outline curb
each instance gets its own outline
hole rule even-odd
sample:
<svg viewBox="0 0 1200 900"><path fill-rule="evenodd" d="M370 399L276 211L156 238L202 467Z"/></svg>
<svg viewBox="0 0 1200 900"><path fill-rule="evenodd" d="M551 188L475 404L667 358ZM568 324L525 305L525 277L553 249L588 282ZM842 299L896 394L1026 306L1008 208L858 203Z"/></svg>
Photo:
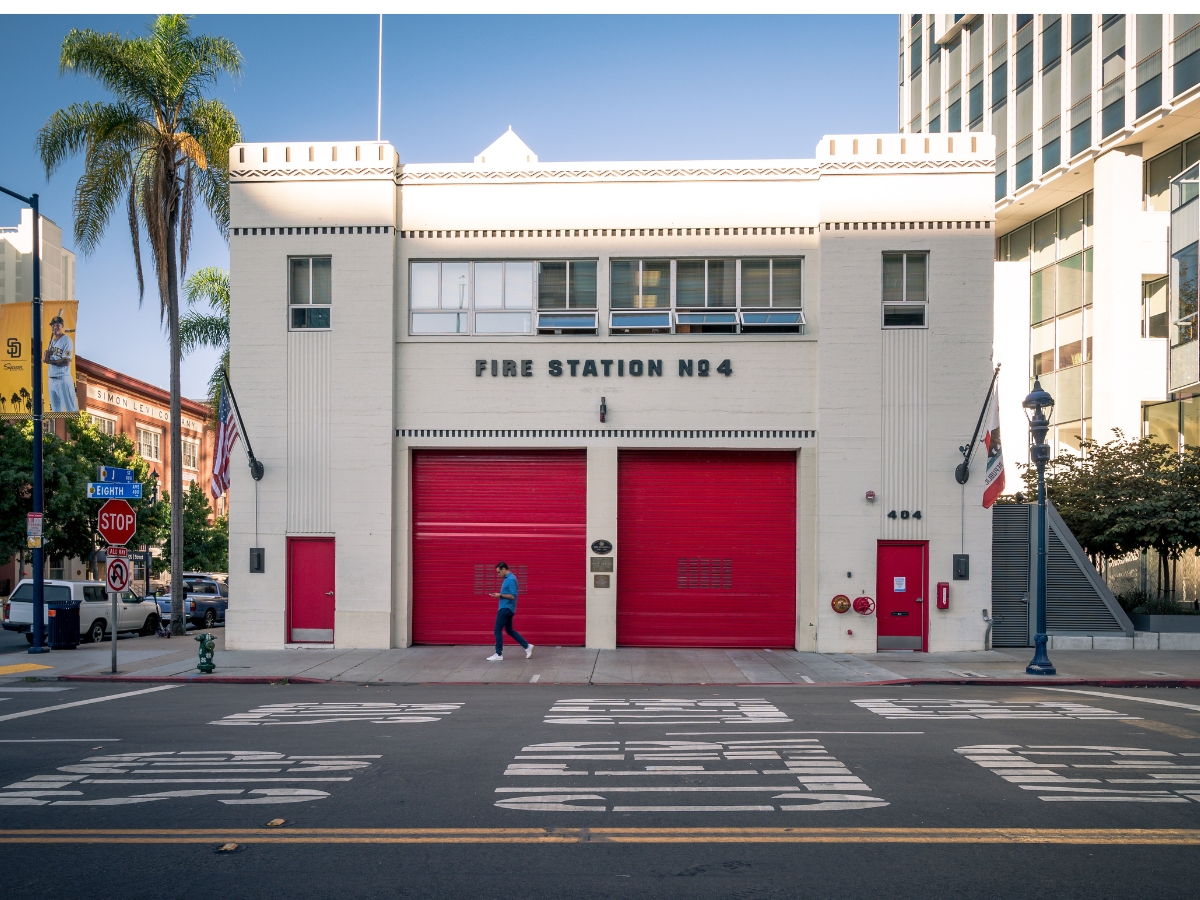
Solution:
<svg viewBox="0 0 1200 900"><path fill-rule="evenodd" d="M798 683L794 682L721 683L607 682L600 684L592 682L542 682L537 686L556 685L585 685L595 687L735 687L739 688L780 687L810 688L815 687L892 687L934 685L994 686L1000 687L1063 686L1081 686L1119 688L1200 688L1200 679L1073 679L1035 680L1030 678L984 679L958 678L912 678L878 681ZM73 675L65 674L49 680L83 682L169 683L190 684L212 683L219 684L369 684L446 685L467 686L492 685L533 686L530 682L402 682L340 681L299 676L243 676L221 675L151 676L127 675Z"/></svg>
<svg viewBox="0 0 1200 900"><path fill-rule="evenodd" d="M118 675L59 675L55 680L61 681L84 682L164 683L196 684L201 683L234 684L278 684L285 683L308 684L328 684L328 680L291 676L240 676L206 675L202 674L183 676L145 676L116 674Z"/></svg>

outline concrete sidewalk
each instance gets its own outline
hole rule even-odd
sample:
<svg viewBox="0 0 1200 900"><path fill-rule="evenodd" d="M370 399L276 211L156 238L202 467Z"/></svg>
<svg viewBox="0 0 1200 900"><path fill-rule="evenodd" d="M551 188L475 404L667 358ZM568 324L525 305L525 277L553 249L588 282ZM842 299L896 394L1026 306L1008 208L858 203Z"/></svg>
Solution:
<svg viewBox="0 0 1200 900"><path fill-rule="evenodd" d="M38 678L146 680L277 681L376 683L515 683L679 685L977 683L1066 683L1200 686L1200 653L1190 651L1092 650L1054 650L1050 655L1060 674L1050 678L1026 676L1024 670L1033 653L1031 649L942 653L887 652L867 655L758 650L620 648L615 650L538 646L528 661L518 647L511 648L503 662L486 662L490 647L462 646L428 646L386 650L293 649L276 651L225 651L223 630L217 630L216 674L207 677L196 671L196 644L188 638L169 640L151 637L120 640L118 675L111 675L109 644L33 656L7 653L0 664L0 680Z"/></svg>

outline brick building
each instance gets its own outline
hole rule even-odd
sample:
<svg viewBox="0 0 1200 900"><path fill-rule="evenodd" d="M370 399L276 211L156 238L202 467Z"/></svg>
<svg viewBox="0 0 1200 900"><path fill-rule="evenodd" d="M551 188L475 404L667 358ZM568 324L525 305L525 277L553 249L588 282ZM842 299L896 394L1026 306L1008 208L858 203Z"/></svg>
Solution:
<svg viewBox="0 0 1200 900"><path fill-rule="evenodd" d="M170 486L170 395L168 391L77 355L76 393L81 414L89 416L106 433L128 435L157 478L160 494ZM210 420L211 412L206 402L182 398L183 479L185 491L191 481L199 482L218 516L227 512L227 495L214 501L211 485L215 433ZM47 577L77 579L87 578L87 561L71 559L47 559ZM0 593L6 593L23 576L18 562L12 561L0 570ZM67 424L62 420L54 420L51 425L59 437L67 437Z"/></svg>

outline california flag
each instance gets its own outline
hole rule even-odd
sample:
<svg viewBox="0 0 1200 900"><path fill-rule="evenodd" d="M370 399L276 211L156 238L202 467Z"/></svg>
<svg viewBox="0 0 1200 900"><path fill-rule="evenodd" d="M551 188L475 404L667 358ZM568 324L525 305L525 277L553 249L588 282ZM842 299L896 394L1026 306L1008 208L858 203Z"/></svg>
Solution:
<svg viewBox="0 0 1200 900"><path fill-rule="evenodd" d="M992 393L986 431L983 439L987 452L987 456L982 506L988 509L1005 488L1005 479L1000 430L998 395L998 385Z"/></svg>

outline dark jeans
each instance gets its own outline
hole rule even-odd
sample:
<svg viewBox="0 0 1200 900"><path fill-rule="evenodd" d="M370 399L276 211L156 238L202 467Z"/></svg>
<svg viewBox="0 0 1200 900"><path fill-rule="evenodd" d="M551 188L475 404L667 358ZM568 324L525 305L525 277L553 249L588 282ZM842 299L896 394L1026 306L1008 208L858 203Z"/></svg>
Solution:
<svg viewBox="0 0 1200 900"><path fill-rule="evenodd" d="M513 627L512 622L515 612L505 608L500 608L497 613L494 630L495 638L495 651L497 655L502 655L503 650L502 633L505 631L524 648L528 648L529 644Z"/></svg>

